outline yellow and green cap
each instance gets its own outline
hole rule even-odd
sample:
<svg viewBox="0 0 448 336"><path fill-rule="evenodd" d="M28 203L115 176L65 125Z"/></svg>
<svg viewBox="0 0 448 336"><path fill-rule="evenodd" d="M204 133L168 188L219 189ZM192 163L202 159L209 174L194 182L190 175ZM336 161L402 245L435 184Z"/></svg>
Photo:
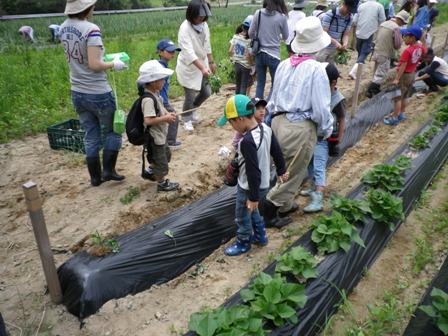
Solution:
<svg viewBox="0 0 448 336"><path fill-rule="evenodd" d="M255 110L255 106L251 101L249 97L241 94L237 94L229 99L226 104L224 110L224 115L217 122L217 126L224 126L228 120L240 117L247 116L254 114Z"/></svg>

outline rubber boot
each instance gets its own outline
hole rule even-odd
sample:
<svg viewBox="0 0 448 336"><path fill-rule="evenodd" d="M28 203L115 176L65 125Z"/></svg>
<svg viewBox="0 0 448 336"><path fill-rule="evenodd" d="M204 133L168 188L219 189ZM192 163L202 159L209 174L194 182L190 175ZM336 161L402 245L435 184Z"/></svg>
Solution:
<svg viewBox="0 0 448 336"><path fill-rule="evenodd" d="M323 194L324 193L315 191L311 195L311 201L309 205L302 210L306 213L310 213L319 212L323 210Z"/></svg>
<svg viewBox="0 0 448 336"><path fill-rule="evenodd" d="M104 150L103 153L103 180L106 181L112 180L117 181L121 181L125 179L125 177L116 173L115 168L118 155L118 151Z"/></svg>
<svg viewBox="0 0 448 336"><path fill-rule="evenodd" d="M101 172L101 165L99 157L86 157L87 165L90 176L91 185L94 186L98 186L102 183Z"/></svg>
<svg viewBox="0 0 448 336"><path fill-rule="evenodd" d="M250 240L241 240L237 238L236 243L231 246L225 249L225 254L228 256L237 256L246 253L251 249L251 245Z"/></svg>
<svg viewBox="0 0 448 336"><path fill-rule="evenodd" d="M254 233L252 237L251 238L251 243L260 246L264 246L268 244L268 239L267 237L264 223L260 223L257 225L253 225L253 229Z"/></svg>
<svg viewBox="0 0 448 336"><path fill-rule="evenodd" d="M261 205L259 209L264 219L266 228L267 227L272 227L281 228L291 223L292 219L289 217L284 217L282 218L278 216L278 209L273 203L266 199L262 199Z"/></svg>

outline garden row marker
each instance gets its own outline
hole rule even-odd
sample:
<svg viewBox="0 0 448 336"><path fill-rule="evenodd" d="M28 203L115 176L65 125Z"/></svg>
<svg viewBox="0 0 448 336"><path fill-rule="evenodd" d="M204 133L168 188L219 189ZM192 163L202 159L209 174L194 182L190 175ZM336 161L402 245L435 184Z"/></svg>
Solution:
<svg viewBox="0 0 448 336"><path fill-rule="evenodd" d="M352 117L356 115L357 110L358 106L358 101L359 95L360 85L362 74L364 64L359 62L357 70L356 77L354 92L352 103L352 111L351 115Z"/></svg>
<svg viewBox="0 0 448 336"><path fill-rule="evenodd" d="M58 304L62 302L62 293L57 273L51 248L42 208L42 201L41 201L36 183L30 181L22 185L26 203L33 229L39 252L46 280L51 298L54 303Z"/></svg>

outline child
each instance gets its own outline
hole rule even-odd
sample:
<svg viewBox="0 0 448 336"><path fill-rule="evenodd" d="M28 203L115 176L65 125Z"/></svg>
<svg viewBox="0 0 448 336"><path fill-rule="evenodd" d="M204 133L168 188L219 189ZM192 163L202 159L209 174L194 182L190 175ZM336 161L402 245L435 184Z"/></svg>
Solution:
<svg viewBox="0 0 448 336"><path fill-rule="evenodd" d="M248 32L251 22L246 19L243 24L238 27L233 37L230 42L229 54L234 65L236 80L236 88L235 90L236 94L246 94L250 79L251 75L251 65L253 64L252 57L250 51L250 44L251 40L249 39Z"/></svg>
<svg viewBox="0 0 448 336"><path fill-rule="evenodd" d="M267 110L265 110L267 103L264 99L254 98L252 98L251 102L255 107L255 111L254 116L258 124L263 123L266 111ZM232 141L232 144L236 151L238 149L238 145L239 141L243 138L243 134L239 132L236 132Z"/></svg>
<svg viewBox="0 0 448 336"><path fill-rule="evenodd" d="M144 118L144 125L149 128L148 144L146 144L148 152L147 157L148 161L151 165L151 172L145 172L143 177L158 182L158 191L170 191L178 189L179 183L171 182L164 177L168 174L168 163L171 157L170 147L167 144L167 136L169 123L174 123L177 118L176 113L168 112L163 108L163 104L160 93L165 83L165 77L172 75L173 70L165 68L157 60L152 60L144 63L139 70L138 85L143 85L144 89L142 103L142 111Z"/></svg>
<svg viewBox="0 0 448 336"><path fill-rule="evenodd" d="M401 121L405 119L406 99L411 92L415 77L416 66L426 52L425 46L417 42L421 39L423 32L418 26L411 26L410 28L402 29L403 39L404 43L408 46L401 55L395 79L392 84L400 86L401 95L395 98L394 106L394 110L391 115L387 116L384 120L384 124L391 126L396 126Z"/></svg>
<svg viewBox="0 0 448 336"><path fill-rule="evenodd" d="M333 134L327 139L319 138L314 150L314 155L309 165L308 170L309 177L314 179L315 190L311 189L302 191L300 194L303 196L311 196L311 203L303 209L305 213L311 213L318 212L323 210L323 194L326 183L326 167L329 156L338 156L337 144L342 140L345 129L345 98L336 87L337 81L340 76L338 69L333 64L327 64L326 69L327 75L329 79L331 92L331 97L330 106L334 119Z"/></svg>
<svg viewBox="0 0 448 336"><path fill-rule="evenodd" d="M224 126L228 120L236 131L244 135L238 146L238 154L240 169L238 180L235 215L235 220L238 227L237 232L237 239L235 244L225 249L225 254L229 256L236 256L248 252L253 244L264 246L268 243L264 221L258 210L258 202L268 193L270 176L270 155L274 160L280 181L285 182L288 178L284 161L281 150L277 141L271 130L267 125L258 123L254 116L255 106L246 95L236 95L227 101L224 111L224 116L217 121L218 126Z"/></svg>
<svg viewBox="0 0 448 336"><path fill-rule="evenodd" d="M172 41L165 39L162 40L157 43L157 52L159 55L159 62L166 68L168 68L168 64L175 56L175 52L182 50L176 46ZM177 136L179 120L178 116L176 116L176 121L169 124L168 131L167 140L168 146L172 149L177 149L181 147L181 142L177 140ZM170 86L169 77L166 77L164 86L160 92L161 98L162 96L164 106L167 111L175 113L175 111L169 101L168 92Z"/></svg>
<svg viewBox="0 0 448 336"><path fill-rule="evenodd" d="M28 26L22 26L18 31L19 33L25 41L33 43L35 42L34 37L34 31L32 27Z"/></svg>

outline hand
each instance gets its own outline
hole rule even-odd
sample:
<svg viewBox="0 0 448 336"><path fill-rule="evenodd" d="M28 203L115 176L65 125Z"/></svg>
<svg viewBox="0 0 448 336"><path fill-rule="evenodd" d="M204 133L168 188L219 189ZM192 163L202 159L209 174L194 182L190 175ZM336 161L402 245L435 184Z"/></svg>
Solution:
<svg viewBox="0 0 448 336"><path fill-rule="evenodd" d="M286 173L278 177L278 179L280 183L284 183L288 181L289 177L289 172L286 172Z"/></svg>
<svg viewBox="0 0 448 336"><path fill-rule="evenodd" d="M254 202L249 200L247 200L246 205L249 211L252 212L258 209L258 202Z"/></svg>
<svg viewBox="0 0 448 336"><path fill-rule="evenodd" d="M168 113L166 116L166 121L170 123L172 123L176 121L177 117L175 113Z"/></svg>
<svg viewBox="0 0 448 336"><path fill-rule="evenodd" d="M127 64L118 59L114 59L113 62L113 69L116 71L118 71L129 68L128 67Z"/></svg>
<svg viewBox="0 0 448 336"><path fill-rule="evenodd" d="M399 83L399 79L395 79L392 83L393 85L397 85L398 87Z"/></svg>
<svg viewBox="0 0 448 336"><path fill-rule="evenodd" d="M345 50L345 49L338 41L335 46L337 50L341 51Z"/></svg>
<svg viewBox="0 0 448 336"><path fill-rule="evenodd" d="M211 63L209 64L211 72L214 74L216 73L217 67L216 63L212 62L214 63Z"/></svg>
<svg viewBox="0 0 448 336"><path fill-rule="evenodd" d="M201 72L202 72L202 75L207 78L208 78L208 77L211 73L212 72L208 69L204 67Z"/></svg>

